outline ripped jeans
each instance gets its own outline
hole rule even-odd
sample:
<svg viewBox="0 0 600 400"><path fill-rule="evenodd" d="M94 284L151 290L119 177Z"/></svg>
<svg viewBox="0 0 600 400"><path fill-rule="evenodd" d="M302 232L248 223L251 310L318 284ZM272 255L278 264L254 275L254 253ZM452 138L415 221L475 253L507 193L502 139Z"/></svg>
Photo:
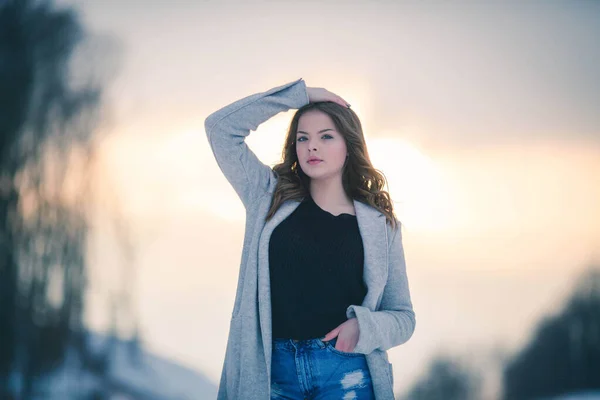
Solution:
<svg viewBox="0 0 600 400"><path fill-rule="evenodd" d="M365 355L360 353L347 353L335 349L337 337L325 343L319 339L298 340L273 338L271 380L271 400L279 399L294 400L327 400L332 399L349 400L353 399L368 400L375 399L371 378Z"/></svg>

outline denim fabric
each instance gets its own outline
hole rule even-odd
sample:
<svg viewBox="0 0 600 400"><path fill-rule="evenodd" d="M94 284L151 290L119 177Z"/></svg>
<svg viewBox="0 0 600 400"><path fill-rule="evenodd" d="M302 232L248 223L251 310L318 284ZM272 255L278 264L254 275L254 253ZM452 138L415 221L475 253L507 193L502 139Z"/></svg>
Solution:
<svg viewBox="0 0 600 400"><path fill-rule="evenodd" d="M348 353L335 349L337 338L324 342L319 339L312 339L296 341L290 339L274 338L272 347L271 400L281 399L292 400L327 400L332 399L349 400L353 399L368 400L375 399L371 377L365 355L360 353Z"/></svg>

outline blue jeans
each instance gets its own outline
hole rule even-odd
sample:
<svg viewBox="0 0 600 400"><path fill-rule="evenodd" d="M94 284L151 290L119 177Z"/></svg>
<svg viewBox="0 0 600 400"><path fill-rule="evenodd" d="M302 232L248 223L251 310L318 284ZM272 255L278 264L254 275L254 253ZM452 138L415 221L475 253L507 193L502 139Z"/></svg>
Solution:
<svg viewBox="0 0 600 400"><path fill-rule="evenodd" d="M375 399L371 378L365 355L360 353L347 353L335 349L337 337L325 343L319 339L295 340L277 338L273 339L271 381L271 400L279 399L296 400L309 400L351 399L370 400Z"/></svg>

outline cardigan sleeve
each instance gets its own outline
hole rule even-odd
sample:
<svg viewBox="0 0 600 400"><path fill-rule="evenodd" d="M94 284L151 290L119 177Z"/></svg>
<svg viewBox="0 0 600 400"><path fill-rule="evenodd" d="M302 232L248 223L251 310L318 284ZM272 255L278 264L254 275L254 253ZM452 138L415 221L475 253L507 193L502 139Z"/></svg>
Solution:
<svg viewBox="0 0 600 400"><path fill-rule="evenodd" d="M253 94L223 107L209 115L204 121L205 131L212 151L219 167L240 198L246 208L267 191L270 185L275 178L275 174L270 167L262 163L245 142L246 137L261 124L282 111L286 111L292 108L299 108L309 103L305 82L301 79L273 88L265 92Z"/></svg>
<svg viewBox="0 0 600 400"><path fill-rule="evenodd" d="M357 318L359 327L359 339L353 352L367 354L376 349L384 351L407 342L414 332L416 321L410 295L400 224L394 231L390 246L388 277L383 293L379 310L373 311L363 306L352 305L347 308L347 318Z"/></svg>

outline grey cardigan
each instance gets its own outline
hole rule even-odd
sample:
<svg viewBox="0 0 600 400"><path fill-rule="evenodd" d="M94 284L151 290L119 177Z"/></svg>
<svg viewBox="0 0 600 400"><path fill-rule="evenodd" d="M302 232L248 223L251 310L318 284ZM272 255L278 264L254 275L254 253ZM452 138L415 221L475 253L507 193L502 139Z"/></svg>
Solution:
<svg viewBox="0 0 600 400"><path fill-rule="evenodd" d="M245 232L237 288L217 400L268 400L270 396L272 339L268 245L272 230L296 209L302 200L285 201L270 221L265 220L278 177L271 168L261 162L245 143L245 138L262 123L280 112L301 107L309 102L305 82L301 79L243 98L218 110L205 119L205 130L217 164L240 198L246 210ZM397 229L392 229L382 213L370 205L354 200L355 210L364 248L364 279L368 292L361 305L350 305L346 312L348 318L358 318L359 338L353 352L365 354L372 379L377 400L394 400L392 367L388 359L387 350L404 343L412 336L416 323L410 295L399 221Z"/></svg>

